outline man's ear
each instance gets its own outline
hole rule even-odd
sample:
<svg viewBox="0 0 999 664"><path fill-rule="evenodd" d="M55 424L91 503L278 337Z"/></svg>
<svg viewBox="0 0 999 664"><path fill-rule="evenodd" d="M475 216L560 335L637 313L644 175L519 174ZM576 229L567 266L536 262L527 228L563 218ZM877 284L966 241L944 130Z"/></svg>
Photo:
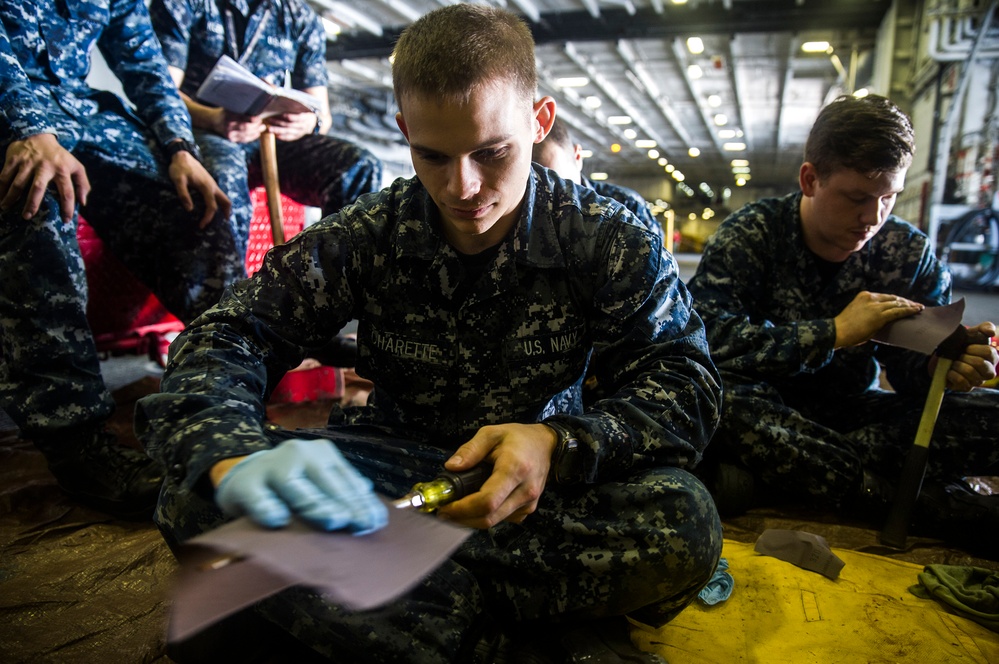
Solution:
<svg viewBox="0 0 999 664"><path fill-rule="evenodd" d="M804 196L813 197L818 186L818 175L814 165L809 162L804 162L801 167L799 173L799 184Z"/></svg>
<svg viewBox="0 0 999 664"><path fill-rule="evenodd" d="M535 102L533 109L534 118L537 122L534 143L541 143L549 133L554 123L556 112L556 103L554 99L548 95Z"/></svg>
<svg viewBox="0 0 999 664"><path fill-rule="evenodd" d="M401 112L397 112L395 116L396 121L398 126L406 139L408 143L409 141L408 128L404 119Z"/></svg>
<svg viewBox="0 0 999 664"><path fill-rule="evenodd" d="M573 149L573 153L572 157L574 162L581 171L582 167L583 159L582 147L579 143L575 143Z"/></svg>

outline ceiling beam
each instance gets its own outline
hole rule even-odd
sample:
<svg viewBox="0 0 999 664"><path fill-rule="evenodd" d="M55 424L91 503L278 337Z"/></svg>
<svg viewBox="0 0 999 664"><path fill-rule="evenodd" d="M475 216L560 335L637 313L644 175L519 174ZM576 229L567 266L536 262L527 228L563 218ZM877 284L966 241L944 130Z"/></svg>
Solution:
<svg viewBox="0 0 999 664"><path fill-rule="evenodd" d="M864 0L805 2L794 0L744 0L731 3L731 9L721 8L712 3L698 3L694 5L668 5L660 9L642 8L630 13L627 8L604 8L596 20L588 10L540 14L530 25L537 44L572 41L602 41L628 39L665 39L693 34L732 34L739 33L858 29L866 32L876 29L890 6L892 0ZM342 34L328 44L327 59L332 60L389 56L404 26L384 27L381 36L356 32ZM518 0L526 6L525 0Z"/></svg>

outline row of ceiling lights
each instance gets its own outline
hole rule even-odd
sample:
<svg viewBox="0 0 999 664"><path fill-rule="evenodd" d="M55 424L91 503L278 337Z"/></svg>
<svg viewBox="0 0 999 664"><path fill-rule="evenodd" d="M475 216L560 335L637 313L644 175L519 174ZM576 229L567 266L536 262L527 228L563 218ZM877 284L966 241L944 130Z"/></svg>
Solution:
<svg viewBox="0 0 999 664"><path fill-rule="evenodd" d="M657 151L657 142L650 139L639 139L636 130L629 127L622 132L625 138L633 140L636 148L648 150L647 154L650 159L654 159L676 182L676 188L693 197L694 191L684 184L685 175ZM736 140L744 137L741 129L719 129L718 136L725 141L721 147L727 151L736 152L746 150L746 144L742 141ZM750 178L748 160L741 159L732 161L734 179L737 186L744 186ZM590 84L590 80L584 76L556 78L555 85L564 90L584 87ZM704 50L703 40L699 37L690 37L685 41L689 52L694 55L701 55ZM624 126L633 124L633 118L628 115L613 115L605 117L607 125ZM599 108L603 102L598 96L592 95L584 98L582 102L587 108L594 109ZM690 79L698 79L703 76L703 72L698 64L690 64L687 69ZM723 100L719 94L710 94L707 98L707 104L713 108L721 107ZM728 124L728 117L723 113L717 113L712 117L716 126L723 127ZM697 158L700 154L700 149L691 145L688 149L688 157ZM606 173L597 172L590 174L590 179L598 180L608 178ZM612 143L609 148L612 153L619 153L623 147L618 143ZM709 186L702 182L700 186L702 190ZM593 154L589 151L585 151L584 158Z"/></svg>
<svg viewBox="0 0 999 664"><path fill-rule="evenodd" d="M677 169L655 149L657 142L646 139L637 139L637 132L630 128L623 131L626 138L635 139L635 148L648 149L648 156L652 159L657 159L659 164L677 181L680 189L685 178L682 172ZM723 140L722 150L733 152L745 151L746 147L745 141L738 140L744 137L743 130L734 128L727 128L718 130L718 138ZM751 178L751 171L748 159L733 159L730 164L736 186L745 186ZM802 44L801 49L804 53L823 53L829 55L837 69L843 68L828 41L809 41ZM567 77L556 80L556 85L564 89L569 88L585 87L590 81L585 77ZM686 41L687 50L693 55L701 55L704 51L704 43L700 37L689 37ZM605 121L612 125L627 125L632 123L631 116L608 116ZM687 72L690 79L695 80L703 77L703 71L697 63L688 65ZM720 107L723 101L720 95L712 93L705 98L709 107L716 108ZM723 113L716 113L713 117L714 124L718 127L725 127L728 123L728 117ZM590 96L584 99L584 103L591 108L598 108L601 104L600 97ZM700 148L691 145L688 149L688 157L697 158L700 154ZM610 147L611 152L617 153L622 149L619 143L613 143ZM606 173L594 173L592 179L607 178ZM865 90L859 90L853 93L860 97L868 92ZM706 183L701 183L702 187L707 187Z"/></svg>

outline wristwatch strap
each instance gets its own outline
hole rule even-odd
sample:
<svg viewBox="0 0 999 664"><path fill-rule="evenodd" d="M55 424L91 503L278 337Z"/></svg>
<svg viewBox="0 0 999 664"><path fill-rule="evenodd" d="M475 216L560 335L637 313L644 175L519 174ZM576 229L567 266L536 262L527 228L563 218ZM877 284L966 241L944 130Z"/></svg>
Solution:
<svg viewBox="0 0 999 664"><path fill-rule="evenodd" d="M552 460L550 475L557 484L570 484L580 480L580 472L581 458L578 439L569 429L560 423L547 421L543 423L556 431L558 439Z"/></svg>
<svg viewBox="0 0 999 664"><path fill-rule="evenodd" d="M179 152L184 151L190 153L197 161L202 162L200 150L195 143L184 139L179 139L166 144L163 148L165 155L170 159Z"/></svg>

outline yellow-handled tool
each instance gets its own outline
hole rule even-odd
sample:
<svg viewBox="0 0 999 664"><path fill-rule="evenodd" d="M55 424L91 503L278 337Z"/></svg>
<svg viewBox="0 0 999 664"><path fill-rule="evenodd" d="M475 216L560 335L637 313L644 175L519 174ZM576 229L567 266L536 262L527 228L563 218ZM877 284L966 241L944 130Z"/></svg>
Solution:
<svg viewBox="0 0 999 664"><path fill-rule="evenodd" d="M907 455L888 518L879 538L882 544L897 548L905 547L911 515L920 491L928 459L929 446L946 387L946 376L952 365L968 345L988 343L988 339L976 332L970 332L962 324L936 348L937 362L914 442Z"/></svg>

